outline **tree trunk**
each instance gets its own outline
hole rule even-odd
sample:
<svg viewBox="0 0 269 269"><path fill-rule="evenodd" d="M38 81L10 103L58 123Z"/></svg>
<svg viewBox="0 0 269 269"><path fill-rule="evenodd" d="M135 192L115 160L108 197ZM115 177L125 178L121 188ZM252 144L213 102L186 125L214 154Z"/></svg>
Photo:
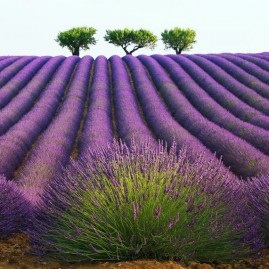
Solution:
<svg viewBox="0 0 269 269"><path fill-rule="evenodd" d="M126 54L127 55L132 55L132 53L128 51L126 47L122 47L124 51Z"/></svg>
<svg viewBox="0 0 269 269"><path fill-rule="evenodd" d="M80 56L79 55L79 49L81 48L77 47L73 49L75 50L72 51L72 55Z"/></svg>

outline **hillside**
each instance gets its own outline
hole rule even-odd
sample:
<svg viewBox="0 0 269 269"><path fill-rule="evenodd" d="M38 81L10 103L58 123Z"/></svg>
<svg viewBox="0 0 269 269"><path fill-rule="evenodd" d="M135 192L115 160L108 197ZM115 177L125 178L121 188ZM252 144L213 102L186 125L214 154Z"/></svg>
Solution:
<svg viewBox="0 0 269 269"><path fill-rule="evenodd" d="M38 183L37 189L53 176L61 166L66 166L70 158L87 158L88 148L103 146L117 138L129 143L133 137L138 143L147 139L154 144L158 139L167 141L170 146L174 140L180 147L186 144L195 152L216 153L217 158L222 158L225 165L236 175L243 178L252 177L269 171L269 53L253 54L164 55L112 57L108 59L103 56L93 59L90 55L82 58L74 56L69 57L59 56L54 57L16 56L4 56L0 58L0 173L11 179L15 178L16 182L29 186L29 178Z"/></svg>

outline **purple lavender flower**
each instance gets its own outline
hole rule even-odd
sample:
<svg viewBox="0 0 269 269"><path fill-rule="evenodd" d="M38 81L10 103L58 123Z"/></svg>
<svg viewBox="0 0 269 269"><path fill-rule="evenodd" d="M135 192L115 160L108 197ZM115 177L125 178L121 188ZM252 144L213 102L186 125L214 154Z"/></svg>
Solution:
<svg viewBox="0 0 269 269"><path fill-rule="evenodd" d="M9 236L13 233L23 232L28 228L31 222L31 207L29 202L25 199L20 191L14 182L8 181L2 176L0 176L0 198L1 196L0 203L0 240Z"/></svg>

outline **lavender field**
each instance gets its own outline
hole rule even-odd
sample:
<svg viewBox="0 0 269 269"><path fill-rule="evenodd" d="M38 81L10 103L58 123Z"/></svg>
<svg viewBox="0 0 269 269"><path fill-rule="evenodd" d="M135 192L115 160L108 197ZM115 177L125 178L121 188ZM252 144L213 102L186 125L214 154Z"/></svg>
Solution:
<svg viewBox="0 0 269 269"><path fill-rule="evenodd" d="M0 175L13 182L29 202L34 204L47 185L63 168L68 166L71 159L89 161L89 149L104 147L117 138L129 145L134 141L139 144L146 140L152 146L157 145L159 140L167 142L168 147L175 143L179 148L187 145L193 155L203 153L209 158L222 160L223 164L221 169L239 180L243 180L269 174L269 53L247 54L226 54L184 55L167 55L113 56L108 59L101 55L95 59L90 56L79 57L75 56L68 57L4 56L0 58Z"/></svg>

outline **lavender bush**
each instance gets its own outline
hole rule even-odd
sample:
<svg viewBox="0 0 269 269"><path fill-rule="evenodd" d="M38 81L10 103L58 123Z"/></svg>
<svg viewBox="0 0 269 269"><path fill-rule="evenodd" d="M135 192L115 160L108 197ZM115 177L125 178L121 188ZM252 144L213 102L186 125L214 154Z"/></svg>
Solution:
<svg viewBox="0 0 269 269"><path fill-rule="evenodd" d="M251 236L246 237L244 232L248 232L253 228L252 218L242 214L245 210L245 200L240 181L229 181L227 174L220 173L221 162L213 158L209 162L202 154L195 160L189 160L188 151L185 147L177 155L175 144L169 150L161 142L158 147L148 147L149 143L139 146L133 142L129 148L126 144L115 142L111 145L91 152L92 162L75 162L61 175L50 182L42 196L42 200L37 207L34 219L34 228L29 232L33 248L33 253L67 261L98 260L115 260L145 258L163 259L167 258L180 259L193 259L201 261L224 260L241 257L249 254L252 240Z"/></svg>
<svg viewBox="0 0 269 269"><path fill-rule="evenodd" d="M30 223L30 206L19 190L14 182L8 181L2 176L0 174L0 239L3 239L11 235L12 233L25 231Z"/></svg>
<svg viewBox="0 0 269 269"><path fill-rule="evenodd" d="M253 213L254 211L256 215L258 219L258 221L257 226L261 233L264 241L265 247L269 248L269 175L262 175L258 177L256 177L251 179L248 184L249 186L249 202L251 206Z"/></svg>

